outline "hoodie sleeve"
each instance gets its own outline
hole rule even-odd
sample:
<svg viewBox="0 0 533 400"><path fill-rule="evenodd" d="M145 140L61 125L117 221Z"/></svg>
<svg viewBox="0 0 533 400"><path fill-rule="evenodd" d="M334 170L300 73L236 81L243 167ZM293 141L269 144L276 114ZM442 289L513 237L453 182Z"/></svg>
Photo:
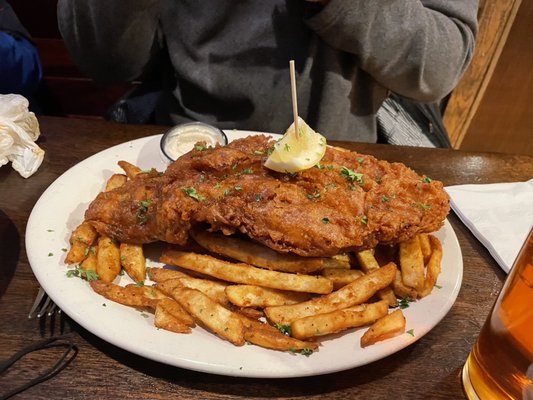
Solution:
<svg viewBox="0 0 533 400"><path fill-rule="evenodd" d="M58 0L57 12L59 28L67 48L74 60L81 70L96 80L104 83L125 82L139 77L144 71L153 55L158 49L159 0L133 0L121 1L99 0Z"/></svg>
<svg viewBox="0 0 533 400"><path fill-rule="evenodd" d="M477 28L478 0L378 0L374 1L362 0L332 0L305 22L327 44L339 50L356 55L360 68L366 71L379 83L390 90L404 96L422 102L431 102L440 100L452 91L470 62L473 53Z"/></svg>

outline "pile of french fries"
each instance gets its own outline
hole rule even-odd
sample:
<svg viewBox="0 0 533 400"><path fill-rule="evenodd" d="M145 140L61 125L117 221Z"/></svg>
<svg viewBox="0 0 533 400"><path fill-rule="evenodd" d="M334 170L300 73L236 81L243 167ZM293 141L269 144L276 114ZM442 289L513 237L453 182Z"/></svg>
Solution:
<svg viewBox="0 0 533 400"><path fill-rule="evenodd" d="M169 247L163 251L159 261L174 268L147 268L143 246L116 242L111 238L99 235L89 222L84 222L73 231L70 240L71 246L65 261L76 268L80 276L87 279L95 292L117 303L153 312L155 327L178 333L191 333L195 326L199 325L238 346L248 342L265 348L309 354L319 349L320 339L332 334L366 326L360 342L362 348L405 332L406 321L402 311L406 303L428 296L435 285L441 269L442 249L440 241L432 234L421 234L394 247L382 246L373 249L327 258L312 258L280 253L244 238L203 231L192 232L195 250ZM115 174L107 182L106 191L121 185L128 179L137 179L141 171L134 165L121 161L125 174ZM136 283L123 286L113 283L122 270Z"/></svg>

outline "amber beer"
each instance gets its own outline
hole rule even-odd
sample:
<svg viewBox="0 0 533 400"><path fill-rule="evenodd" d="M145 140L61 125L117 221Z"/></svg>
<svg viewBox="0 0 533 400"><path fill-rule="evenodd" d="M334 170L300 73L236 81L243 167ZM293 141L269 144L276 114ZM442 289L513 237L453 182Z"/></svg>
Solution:
<svg viewBox="0 0 533 400"><path fill-rule="evenodd" d="M465 392L470 399L522 399L533 400L533 229L532 229L488 318L471 352L463 369L463 381Z"/></svg>

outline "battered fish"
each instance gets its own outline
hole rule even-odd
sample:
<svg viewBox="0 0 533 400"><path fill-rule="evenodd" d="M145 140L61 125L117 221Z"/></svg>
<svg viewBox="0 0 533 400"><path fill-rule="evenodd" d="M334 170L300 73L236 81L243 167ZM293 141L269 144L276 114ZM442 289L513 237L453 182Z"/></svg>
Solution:
<svg viewBox="0 0 533 400"><path fill-rule="evenodd" d="M223 147L207 148L199 146L176 161L161 175L154 172L141 174L121 187L98 195L88 208L85 217L101 233L127 243L146 243L160 240L182 245L187 242L191 229L201 228L231 234L239 232L279 252L290 252L303 256L327 256L374 247L378 244L392 244L406 240L420 233L432 232L440 228L449 211L449 198L440 182L419 175L401 163L390 163L371 156L329 146L319 165L295 174L274 172L262 166L275 141L265 136L251 136L233 142Z"/></svg>

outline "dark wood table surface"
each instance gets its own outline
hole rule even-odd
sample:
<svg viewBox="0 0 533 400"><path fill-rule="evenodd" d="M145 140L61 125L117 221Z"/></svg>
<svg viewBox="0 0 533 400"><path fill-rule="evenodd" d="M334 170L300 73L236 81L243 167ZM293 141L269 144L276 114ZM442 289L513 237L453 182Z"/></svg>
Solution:
<svg viewBox="0 0 533 400"><path fill-rule="evenodd" d="M463 283L457 300L450 311L436 327L414 344L386 358L365 366L323 376L285 379L253 379L218 376L172 367L140 357L107 343L81 327L66 316L39 320L26 318L39 287L28 262L25 247L25 229L30 212L43 191L64 172L81 160L109 147L132 139L164 132L165 127L117 125L101 121L40 117L41 135L38 143L47 152L44 161L37 173L28 179L23 179L8 164L0 169L0 360L5 359L24 346L61 331L69 334L79 348L78 356L67 368L53 378L25 391L16 398L27 399L118 399L128 397L143 399L226 399L230 398L337 399L367 398L372 399L452 399L463 398L460 374L464 362L506 276L487 251L453 213L448 216L461 244L464 263ZM533 178L533 157L366 144L342 143L343 146L387 160L403 162L418 172L443 181L445 185L523 181ZM29 355L0 377L0 394L29 380L56 360L59 353L53 350Z"/></svg>

